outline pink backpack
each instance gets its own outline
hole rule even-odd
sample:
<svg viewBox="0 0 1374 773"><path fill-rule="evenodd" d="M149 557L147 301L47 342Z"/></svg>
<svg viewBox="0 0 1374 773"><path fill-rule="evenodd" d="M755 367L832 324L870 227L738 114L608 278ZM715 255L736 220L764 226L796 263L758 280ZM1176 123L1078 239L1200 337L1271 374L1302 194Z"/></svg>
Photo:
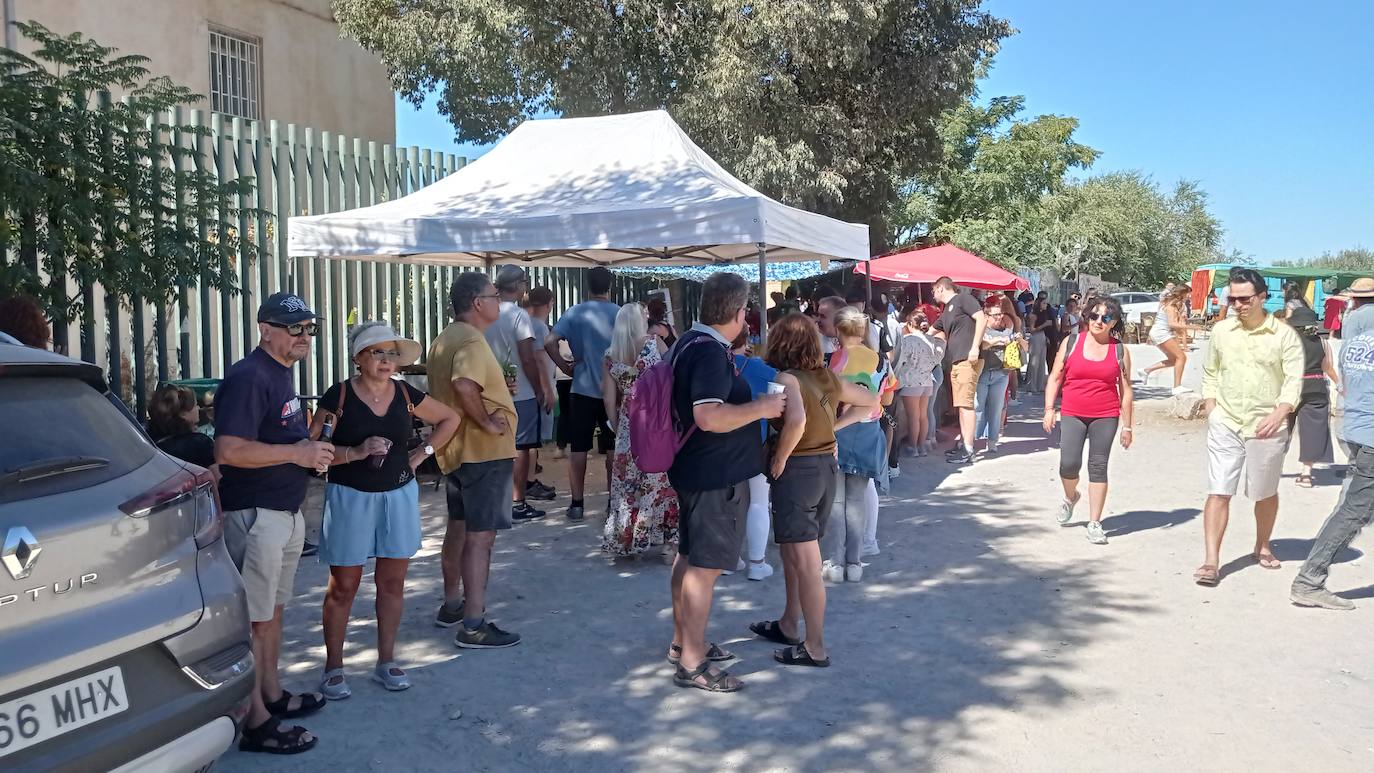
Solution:
<svg viewBox="0 0 1374 773"><path fill-rule="evenodd" d="M663 359L652 365L637 377L629 395L630 405L628 411L631 451L636 464L641 471L652 473L666 473L672 465L677 454L697 428L694 423L684 432L673 406L674 364L679 351L703 341L715 341L710 335L702 334L674 346Z"/></svg>

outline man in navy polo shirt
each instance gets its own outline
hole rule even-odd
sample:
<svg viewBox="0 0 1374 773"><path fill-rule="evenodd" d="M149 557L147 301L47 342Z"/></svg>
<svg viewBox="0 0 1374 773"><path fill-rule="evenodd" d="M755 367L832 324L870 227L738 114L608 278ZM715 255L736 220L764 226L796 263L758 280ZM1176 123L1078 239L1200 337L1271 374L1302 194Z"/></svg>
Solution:
<svg viewBox="0 0 1374 773"><path fill-rule="evenodd" d="M730 343L743 331L750 286L742 277L724 272L711 276L703 285L698 322L676 342L669 355L674 372L672 399L675 413L685 425L697 427L675 458L667 474L679 498L679 552L673 567L671 582L674 634L669 656L678 663L673 682L679 686L717 692L735 692L743 685L737 678L711 666L711 660L729 657L715 645L708 647L705 634L713 598L714 585L724 569L735 569L742 547L750 498L748 481L765 470L765 451L757 422L781 416L785 407L784 394L761 395L755 400L748 383L735 372Z"/></svg>
<svg viewBox="0 0 1374 773"><path fill-rule="evenodd" d="M278 671L283 606L292 595L294 576L303 546L305 525L301 512L311 470L327 468L333 457L332 444L312 441L292 376L292 365L308 356L319 318L299 297L283 292L271 295L258 310L260 346L229 368L216 395L216 430L215 455L222 474L219 490L225 513L225 544L243 578L246 589L257 684L240 748L247 751L304 751L318 741L301 727L283 727L277 719L306 716L324 706L323 694L294 695L281 688Z"/></svg>

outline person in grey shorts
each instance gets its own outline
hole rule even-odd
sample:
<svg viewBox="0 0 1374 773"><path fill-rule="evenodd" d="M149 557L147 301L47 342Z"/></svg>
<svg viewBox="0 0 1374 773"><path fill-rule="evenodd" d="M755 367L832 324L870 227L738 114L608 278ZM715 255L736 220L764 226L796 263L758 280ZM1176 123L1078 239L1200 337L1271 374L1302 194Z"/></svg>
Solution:
<svg viewBox="0 0 1374 773"><path fill-rule="evenodd" d="M532 452L541 446L541 420L544 411L552 408L554 396L547 392L540 359L546 359L541 340L536 344L532 317L520 304L527 290L525 271L514 264L501 267L494 283L500 295L499 314L497 320L485 329L484 334L493 354L507 373L514 371L515 384L513 398L516 416L514 428L516 453L513 469L512 514L513 520L530 520L542 517L546 514L526 502L529 471L532 465Z"/></svg>
<svg viewBox="0 0 1374 773"><path fill-rule="evenodd" d="M225 545L245 581L257 686L240 744L241 750L276 753L298 753L313 747L318 740L302 727L283 727L278 718L302 717L321 709L326 701L319 692L296 695L282 689L278 672L283 607L293 594L294 577L304 542L304 522L300 512L311 470L328 468L333 458L332 444L312 441L293 381L292 365L308 356L319 319L300 298L288 293L273 293L258 310L259 347L229 368L216 394L216 428L215 457L223 476L218 487L225 514Z"/></svg>
<svg viewBox="0 0 1374 773"><path fill-rule="evenodd" d="M698 323L679 339L666 356L674 373L671 399L676 413L686 427L697 427L675 456L667 475L679 497L679 552L673 566L671 584L674 631L668 657L676 665L674 684L714 692L737 692L743 684L725 671L712 668L712 661L734 657L715 645L708 645L705 637L715 584L723 570L736 568L743 542L749 501L749 480L765 471L764 445L757 421L780 417L787 403L784 394L764 394L755 399L747 382L736 373L729 348L744 326L749 284L736 274L714 274L704 283Z"/></svg>
<svg viewBox="0 0 1374 773"><path fill-rule="evenodd" d="M515 646L521 636L500 629L485 617L486 598L492 552L497 532L511 528L513 511L508 504L517 453L513 429L518 417L502 368L483 333L500 318L499 294L483 272L461 273L450 289L454 320L432 344L427 361L429 395L456 410L462 419L455 435L435 453L438 464L445 477L450 518L445 534L441 562L445 600L434 617L440 627L461 626L454 639L456 647L486 649Z"/></svg>

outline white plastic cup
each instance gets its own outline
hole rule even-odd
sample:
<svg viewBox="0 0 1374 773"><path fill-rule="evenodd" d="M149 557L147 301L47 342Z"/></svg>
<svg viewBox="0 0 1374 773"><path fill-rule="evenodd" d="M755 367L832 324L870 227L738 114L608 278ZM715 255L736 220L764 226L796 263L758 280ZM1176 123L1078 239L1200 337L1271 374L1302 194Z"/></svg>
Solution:
<svg viewBox="0 0 1374 773"><path fill-rule="evenodd" d="M771 395L774 394L781 394L785 392L785 387L781 384L774 382L767 382L767 394Z"/></svg>

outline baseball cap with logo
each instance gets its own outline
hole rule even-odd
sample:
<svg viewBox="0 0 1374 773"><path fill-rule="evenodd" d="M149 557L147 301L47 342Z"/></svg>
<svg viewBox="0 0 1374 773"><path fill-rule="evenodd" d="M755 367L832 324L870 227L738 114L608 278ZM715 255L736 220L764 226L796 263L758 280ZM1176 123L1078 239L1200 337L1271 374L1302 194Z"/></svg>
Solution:
<svg viewBox="0 0 1374 773"><path fill-rule="evenodd" d="M289 292L278 292L269 296L258 309L257 316L257 321L262 322L284 324L292 324L310 320L324 319L313 312L303 300Z"/></svg>

